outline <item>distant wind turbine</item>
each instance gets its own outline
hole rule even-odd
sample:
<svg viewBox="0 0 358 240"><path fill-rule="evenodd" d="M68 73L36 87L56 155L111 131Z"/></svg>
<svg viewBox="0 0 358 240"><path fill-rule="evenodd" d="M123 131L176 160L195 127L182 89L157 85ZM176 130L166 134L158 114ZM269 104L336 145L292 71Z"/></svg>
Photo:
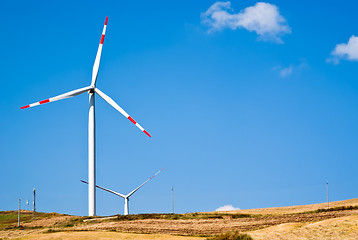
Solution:
<svg viewBox="0 0 358 240"><path fill-rule="evenodd" d="M48 99L37 102L21 107L23 109L40 105L45 103L52 102L76 96L88 91L89 97L89 113L88 136L88 171L89 186L88 199L89 204L88 215L91 216L96 216L96 190L95 186L96 176L96 154L95 146L96 141L95 134L95 92L108 103L112 106L128 119L134 124L142 131L150 137L149 133L145 130L128 114L116 103L112 99L97 88L96 87L96 83L99 67L102 49L107 25L108 18L107 16L104 26L100 42L94 64L92 74L92 81L90 86L71 91Z"/></svg>
<svg viewBox="0 0 358 240"><path fill-rule="evenodd" d="M124 203L124 215L128 215L129 213L129 197L135 193L138 190L145 184L150 180L160 173L160 172L164 170L165 169L162 169L148 179L143 183L128 194L126 195L116 192L112 190L101 187L96 185L96 187L111 193L121 197L123 198L125 202ZM88 182L81 180L80 181L87 184L88 184Z"/></svg>

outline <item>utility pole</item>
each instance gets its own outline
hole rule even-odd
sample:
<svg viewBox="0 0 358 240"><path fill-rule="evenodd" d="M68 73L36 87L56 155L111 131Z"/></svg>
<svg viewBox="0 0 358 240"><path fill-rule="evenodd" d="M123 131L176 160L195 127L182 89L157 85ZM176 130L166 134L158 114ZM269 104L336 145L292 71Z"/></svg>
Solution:
<svg viewBox="0 0 358 240"><path fill-rule="evenodd" d="M21 212L20 214L21 210L21 198L19 198L19 202L18 215L18 227L20 227L20 216Z"/></svg>
<svg viewBox="0 0 358 240"><path fill-rule="evenodd" d="M37 212L36 211L36 201L35 203L36 191L34 187L33 189L33 213Z"/></svg>
<svg viewBox="0 0 358 240"><path fill-rule="evenodd" d="M33 220L35 218L36 206L36 191L34 187L33 189Z"/></svg>
<svg viewBox="0 0 358 240"><path fill-rule="evenodd" d="M327 210L329 207L329 194L328 181L326 183L327 188L326 186L327 190Z"/></svg>
<svg viewBox="0 0 358 240"><path fill-rule="evenodd" d="M174 214L174 203L173 190L173 186L171 190L172 190L171 192L172 194L171 193L172 199L172 214Z"/></svg>

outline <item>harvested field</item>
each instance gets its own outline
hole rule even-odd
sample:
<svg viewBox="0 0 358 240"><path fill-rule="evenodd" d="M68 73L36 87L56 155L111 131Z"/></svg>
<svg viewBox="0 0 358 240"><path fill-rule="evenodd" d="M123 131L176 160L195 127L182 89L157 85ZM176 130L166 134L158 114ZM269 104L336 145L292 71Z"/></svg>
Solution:
<svg viewBox="0 0 358 240"><path fill-rule="evenodd" d="M247 209L224 212L221 213L239 214L237 213L246 214L280 214L299 213L303 212L314 211L320 209L326 209L327 207L327 203L319 203L317 204L303 205L284 207L261 208L255 209ZM358 198L354 198L356 199L352 199L340 201L330 202L329 205L330 208L334 208L348 206L357 206L358 208Z"/></svg>
<svg viewBox="0 0 358 240"><path fill-rule="evenodd" d="M146 234L131 234L127 233L105 232L59 232L55 233L45 233L29 235L24 237L16 238L16 240L50 240L48 239L55 240L77 240L81 239L92 240L109 240L113 239L134 240L199 240L204 238L189 237L175 236L170 235Z"/></svg>
<svg viewBox="0 0 358 240"><path fill-rule="evenodd" d="M335 240L354 240L358 239L358 216L356 215L344 217L329 219L322 221L311 223L287 223L274 226L255 231L248 233L256 240L268 240L275 239L279 240L292 239L292 240L299 239L304 239L317 240L321 239L328 240L328 239Z"/></svg>
<svg viewBox="0 0 358 240"><path fill-rule="evenodd" d="M246 232L287 223L297 223L316 222L328 219L356 215L358 214L358 210L344 210L342 211L333 211L317 213L279 214L281 215L252 215L248 217L233 218L229 215L222 215L222 218L208 219L197 219L177 220L155 219L133 220L112 220L108 221L75 226L73 230L102 230L123 232L140 233L172 234L192 236L212 235L228 231L237 230L241 232Z"/></svg>
<svg viewBox="0 0 358 240"><path fill-rule="evenodd" d="M358 199L330 203L331 209L324 208L325 204L317 204L300 206L276 208L244 210L225 212L193 213L183 214L144 214L93 218L64 215L53 213L38 213L34 219L29 213L23 212L24 219L20 229L16 228L17 217L16 212L0 212L0 239L16 238L27 239L83 239L84 234L89 236L84 238L89 240L93 236L97 236L97 239L182 239L196 237L204 237L230 231L237 231L247 233L256 239L358 239ZM173 238L179 236L183 238ZM34 236L42 236L37 238Z"/></svg>

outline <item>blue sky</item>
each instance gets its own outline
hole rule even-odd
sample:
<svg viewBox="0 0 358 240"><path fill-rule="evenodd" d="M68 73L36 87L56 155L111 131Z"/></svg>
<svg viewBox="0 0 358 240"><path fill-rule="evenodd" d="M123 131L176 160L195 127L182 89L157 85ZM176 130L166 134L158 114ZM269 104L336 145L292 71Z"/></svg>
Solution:
<svg viewBox="0 0 358 240"><path fill-rule="evenodd" d="M323 4L318 1L233 1L229 4L212 1L82 1L34 1L9 1L5 0L0 8L2 49L0 58L2 95L0 99L0 162L0 210L17 209L17 199L30 200L33 186L38 190L38 211L87 215L87 188L79 179L87 180L87 143L88 97L86 93L77 97L22 110L18 107L90 85L93 65L105 18L109 16L98 78L97 87L112 98L151 134L150 139L98 96L96 99L97 143L97 184L122 193L128 193L161 168L166 169L131 197L130 212L171 212L171 186L174 190L176 212L212 211L223 205L232 205L238 209L318 203L326 200L326 180L330 185L330 201L356 198L358 144L358 83L356 78L358 53L356 2L341 0ZM102 191L97 191L97 215L123 214L123 200Z"/></svg>

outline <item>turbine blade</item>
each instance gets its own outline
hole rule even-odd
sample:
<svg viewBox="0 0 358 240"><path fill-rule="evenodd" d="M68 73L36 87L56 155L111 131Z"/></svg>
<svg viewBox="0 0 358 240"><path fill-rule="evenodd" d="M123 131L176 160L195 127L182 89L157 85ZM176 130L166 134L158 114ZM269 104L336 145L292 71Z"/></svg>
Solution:
<svg viewBox="0 0 358 240"><path fill-rule="evenodd" d="M67 98L73 97L83 93L91 89L90 85L89 87L85 87L80 89L75 90L59 95L48 99L37 102L21 107L19 108L22 109L23 109L36 106L39 105L50 102L52 102L60 100Z"/></svg>
<svg viewBox="0 0 358 240"><path fill-rule="evenodd" d="M107 25L108 17L107 15L105 22L99 45L97 53L94 64L93 69L92 75L92 79L91 86L94 87L96 83L99 67L101 55L104 39Z"/></svg>
<svg viewBox="0 0 358 240"><path fill-rule="evenodd" d="M150 137L152 136L143 128L128 114L116 103L108 96L101 91L97 88L95 88L95 92L108 103L121 113L124 116L128 119L134 124L142 131Z"/></svg>
<svg viewBox="0 0 358 240"><path fill-rule="evenodd" d="M129 197L133 194L140 188L150 180L160 173L160 172L164 170L164 168L162 169L155 174L151 177L148 179L143 183L131 192L130 193L125 196L128 197Z"/></svg>
<svg viewBox="0 0 358 240"><path fill-rule="evenodd" d="M124 195L111 190L101 187L97 185L96 186L96 187L111 193L119 196L123 198L127 197ZM80 181L87 184L88 184L88 182L81 180Z"/></svg>

